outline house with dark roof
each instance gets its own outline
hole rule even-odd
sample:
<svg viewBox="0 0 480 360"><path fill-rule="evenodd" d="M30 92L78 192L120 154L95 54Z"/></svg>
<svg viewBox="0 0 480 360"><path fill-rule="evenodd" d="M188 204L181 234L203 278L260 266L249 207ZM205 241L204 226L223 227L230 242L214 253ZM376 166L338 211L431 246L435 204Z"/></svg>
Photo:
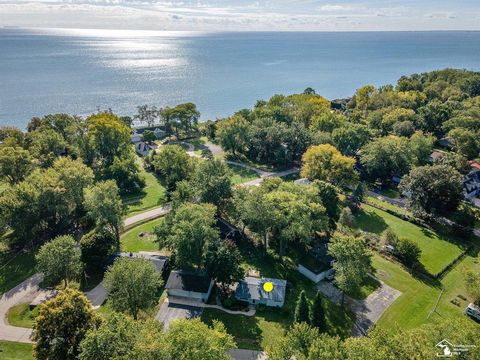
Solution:
<svg viewBox="0 0 480 360"><path fill-rule="evenodd" d="M334 271L333 268L334 258L328 254L328 244L323 244L307 253L301 260L296 269L303 275L309 279L316 283L332 276Z"/></svg>
<svg viewBox="0 0 480 360"><path fill-rule="evenodd" d="M250 304L255 305L260 304L273 307L281 307L284 305L287 282L286 280L269 278L260 278L248 276L238 283L235 293L235 298L238 300L247 302ZM270 282L273 286L271 291L266 291L263 284Z"/></svg>
<svg viewBox="0 0 480 360"><path fill-rule="evenodd" d="M475 197L480 195L480 170L472 171L466 175L464 177L463 183L464 195L466 199L471 199Z"/></svg>
<svg viewBox="0 0 480 360"><path fill-rule="evenodd" d="M166 285L168 296L175 297L179 297L198 301L207 302L211 292L214 283L212 279L203 274L185 271L177 270L171 272L168 278Z"/></svg>
<svg viewBox="0 0 480 360"><path fill-rule="evenodd" d="M226 220L220 217L216 217L216 226L219 230L221 239L226 240L232 240L234 241L242 239L242 234L240 230L232 224Z"/></svg>

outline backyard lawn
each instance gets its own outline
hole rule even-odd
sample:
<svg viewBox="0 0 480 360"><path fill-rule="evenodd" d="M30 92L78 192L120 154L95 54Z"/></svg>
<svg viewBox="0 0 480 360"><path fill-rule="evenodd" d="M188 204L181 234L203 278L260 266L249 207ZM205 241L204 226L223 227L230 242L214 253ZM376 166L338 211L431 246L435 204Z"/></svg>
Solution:
<svg viewBox="0 0 480 360"><path fill-rule="evenodd" d="M22 252L17 253L9 252L0 252L0 295L14 287L35 273L35 267L34 252Z"/></svg>
<svg viewBox="0 0 480 360"><path fill-rule="evenodd" d="M262 251L243 244L240 247L245 261L244 268L258 269L263 277L284 278L288 281L285 305L280 309L265 308L259 307L254 317L249 317L237 315L230 315L214 309L205 309L202 315L202 320L207 323L211 323L215 319L223 322L228 332L233 335L239 348L252 349L258 350L274 344L288 329L292 325L295 304L301 289L305 290L310 301L312 301L316 293L315 284L300 274L296 269L296 261L289 257L284 257L283 262L270 252L266 256L262 256ZM350 336L354 315L324 298L324 306L328 329L329 334L345 337Z"/></svg>
<svg viewBox="0 0 480 360"><path fill-rule="evenodd" d="M166 190L154 174L147 172L142 168L141 172L144 177L146 182L146 186L141 192L127 195L122 197L123 202L126 207L126 215L129 216L163 204L166 202Z"/></svg>
<svg viewBox="0 0 480 360"><path fill-rule="evenodd" d="M470 253L439 281L413 277L410 273L404 270L400 265L387 260L377 255L373 259L373 265L377 271L375 275L389 285L401 291L402 295L388 308L376 325L385 328L391 328L397 324L403 328L413 328L425 323L430 323L438 320L466 316L462 313L469 302L465 288L462 273L464 269L472 269L480 271L480 260L478 256L478 249ZM429 316L434 307L443 287L444 291L440 298L436 311ZM452 303L452 299L456 304Z"/></svg>
<svg viewBox="0 0 480 360"><path fill-rule="evenodd" d="M399 238L407 238L413 241L419 246L422 251L420 261L427 271L432 274L438 273L462 252L461 246L452 239L444 235L441 235L430 230L403 220L386 212L368 205L363 205L361 211L356 217L356 227L362 230L378 234L381 233L389 227L397 234Z"/></svg>
<svg viewBox="0 0 480 360"><path fill-rule="evenodd" d="M33 360L33 348L31 344L15 343L17 342L0 341L0 359L5 360Z"/></svg>
<svg viewBox="0 0 480 360"><path fill-rule="evenodd" d="M231 181L232 179L232 184L236 185L239 184L259 178L259 175L254 171L243 167L230 164L226 164L230 170L232 174Z"/></svg>
<svg viewBox="0 0 480 360"><path fill-rule="evenodd" d="M159 251L158 244L154 241L156 237L153 233L155 227L163 221L163 218L159 218L135 227L122 234L120 240L121 246L121 250L125 252L153 251ZM143 237L138 236L141 233L146 233Z"/></svg>

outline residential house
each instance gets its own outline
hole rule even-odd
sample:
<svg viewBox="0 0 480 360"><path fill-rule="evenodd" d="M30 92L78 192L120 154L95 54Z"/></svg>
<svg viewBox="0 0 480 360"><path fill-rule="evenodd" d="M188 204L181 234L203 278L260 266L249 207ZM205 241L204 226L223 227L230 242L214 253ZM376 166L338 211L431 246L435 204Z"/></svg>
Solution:
<svg viewBox="0 0 480 360"><path fill-rule="evenodd" d="M143 135L139 133L135 130L133 134L131 136L131 142L134 144L141 142L142 142L143 138Z"/></svg>
<svg viewBox="0 0 480 360"><path fill-rule="evenodd" d="M138 155L143 157L144 156L148 155L148 154L151 150L155 150L158 146L155 144L148 144L142 141L135 144L135 149Z"/></svg>
<svg viewBox="0 0 480 360"><path fill-rule="evenodd" d="M238 300L247 302L250 304L255 305L260 304L272 307L281 307L284 305L287 282L287 280L267 278L260 278L248 276L238 283L235 293L235 298ZM269 282L273 285L273 289L267 292L264 288L264 284Z"/></svg>
<svg viewBox="0 0 480 360"><path fill-rule="evenodd" d="M480 170L473 170L464 176L463 186L465 198L469 200L474 198L480 195Z"/></svg>
<svg viewBox="0 0 480 360"><path fill-rule="evenodd" d="M167 292L169 297L179 297L198 301L207 302L211 292L214 283L212 279L203 274L177 270L171 272L168 278L166 285Z"/></svg>
<svg viewBox="0 0 480 360"><path fill-rule="evenodd" d="M334 258L328 254L328 244L323 244L318 247L312 250L303 257L300 263L297 267L297 270L303 275L309 279L316 283L332 276L334 271L333 268Z"/></svg>

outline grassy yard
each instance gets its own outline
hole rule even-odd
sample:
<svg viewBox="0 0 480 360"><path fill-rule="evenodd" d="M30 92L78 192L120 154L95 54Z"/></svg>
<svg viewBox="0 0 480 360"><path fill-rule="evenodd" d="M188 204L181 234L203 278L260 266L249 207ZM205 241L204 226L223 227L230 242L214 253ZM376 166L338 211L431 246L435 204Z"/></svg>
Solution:
<svg viewBox="0 0 480 360"><path fill-rule="evenodd" d="M243 167L230 164L226 164L230 170L232 174L231 180L234 185L239 184L259 178L259 175L254 171Z"/></svg>
<svg viewBox="0 0 480 360"><path fill-rule="evenodd" d="M288 283L285 304L282 309L259 308L254 317L231 315L212 309L205 309L202 315L202 320L209 324L214 320L219 320L224 323L228 332L233 335L239 347L249 349L263 349L269 345L273 345L288 329L292 325L294 309L297 298L301 290L305 290L310 301L312 301L316 293L315 284L301 275L296 269L296 261L289 257L284 257L283 262L272 253L263 256L261 250L243 244L240 248L245 260L244 267L260 270L261 276L286 279ZM353 322L353 314L340 308L324 298L324 306L329 334L345 337L350 335Z"/></svg>
<svg viewBox="0 0 480 360"><path fill-rule="evenodd" d="M470 253L453 269L446 274L444 278L438 281L431 281L427 279L414 277L398 264L389 261L375 254L373 261L377 277L389 285L401 291L402 295L389 307L376 325L385 328L391 328L397 324L403 328L413 328L426 323L431 323L438 320L465 316L463 312L469 301L461 298L468 298L464 284L462 273L465 269L472 269L480 271L480 260L478 256L478 250ZM442 288L444 288L436 311L429 316L434 307L441 292ZM458 305L454 304L453 299Z"/></svg>
<svg viewBox="0 0 480 360"><path fill-rule="evenodd" d="M367 197L368 202L373 204L379 207L394 211L395 212L399 214L412 215L410 211L404 208L399 207L385 201L380 200L374 197L368 196Z"/></svg>
<svg viewBox="0 0 480 360"><path fill-rule="evenodd" d="M361 211L356 217L356 227L365 231L379 234L389 227L401 238L409 238L419 246L422 251L420 261L428 272L434 274L440 271L459 255L462 251L461 245L455 242L450 237L436 233L426 228L421 227L401 219L386 212L364 204Z"/></svg>
<svg viewBox="0 0 480 360"><path fill-rule="evenodd" d="M121 250L127 252L152 251L159 251L158 245L155 241L155 236L153 233L154 228L164 220L159 218L135 227L122 234L120 241L121 243ZM140 238L139 234L143 232L148 234Z"/></svg>
<svg viewBox="0 0 480 360"><path fill-rule="evenodd" d="M17 343L16 342L0 341L0 359L5 360L34 360L33 353L33 348L31 344Z"/></svg>
<svg viewBox="0 0 480 360"><path fill-rule="evenodd" d="M146 184L145 188L141 192L127 195L122 197L123 202L126 207L126 215L130 215L144 211L154 207L162 205L166 202L166 190L155 175L142 169L142 174L145 178Z"/></svg>
<svg viewBox="0 0 480 360"><path fill-rule="evenodd" d="M34 252L21 252L17 253L9 252L0 252L0 295L14 287L35 273L35 267Z"/></svg>
<svg viewBox="0 0 480 360"><path fill-rule="evenodd" d="M39 307L36 307L31 311L28 303L22 303L24 304L19 304L9 309L7 315L8 323L13 326L29 328L33 327L34 319L38 315Z"/></svg>
<svg viewBox="0 0 480 360"><path fill-rule="evenodd" d="M363 285L356 291L350 291L346 292L349 296L355 299L361 300L366 298L377 289L380 285L380 283L375 279L369 276L367 276L365 281Z"/></svg>

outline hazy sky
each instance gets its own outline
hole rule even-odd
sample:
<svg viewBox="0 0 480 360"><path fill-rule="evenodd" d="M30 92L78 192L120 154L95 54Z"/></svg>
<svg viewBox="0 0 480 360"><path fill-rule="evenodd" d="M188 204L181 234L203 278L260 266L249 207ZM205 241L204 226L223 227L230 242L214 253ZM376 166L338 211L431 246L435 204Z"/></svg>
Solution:
<svg viewBox="0 0 480 360"><path fill-rule="evenodd" d="M0 0L0 26L49 27L131 29L180 30L368 30L480 30L480 0L348 0L335 1L305 0L186 0L182 1L146 0Z"/></svg>

